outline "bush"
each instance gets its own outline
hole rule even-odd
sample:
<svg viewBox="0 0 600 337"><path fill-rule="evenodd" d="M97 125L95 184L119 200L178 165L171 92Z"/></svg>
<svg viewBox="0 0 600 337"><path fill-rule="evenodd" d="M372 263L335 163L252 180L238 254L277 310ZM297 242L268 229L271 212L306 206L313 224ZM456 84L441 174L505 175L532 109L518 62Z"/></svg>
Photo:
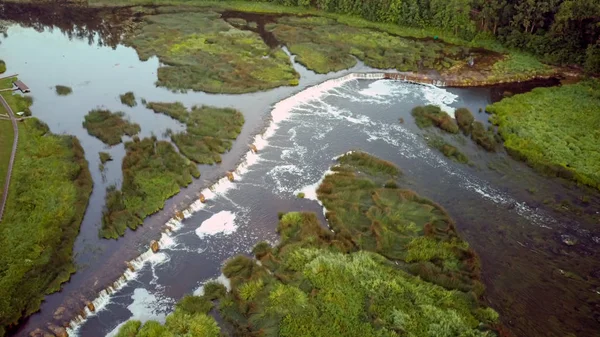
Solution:
<svg viewBox="0 0 600 337"><path fill-rule="evenodd" d="M130 122L124 118L125 114L122 112L117 112L113 113L108 110L103 110L97 109L91 111L86 115L83 123L83 127L86 128L89 134L96 137L106 144L109 145L115 145L121 142L123 135L133 136L141 130L139 124Z"/></svg>
<svg viewBox="0 0 600 337"><path fill-rule="evenodd" d="M301 192L297 194L297 197L300 198L304 198L305 197L305 193Z"/></svg>
<svg viewBox="0 0 600 337"><path fill-rule="evenodd" d="M458 133L459 128L455 121L449 116L446 112L442 111L440 107L432 105L423 106L415 107L411 113L415 119L416 124L420 128L426 128L431 126L435 126L439 128L444 131L451 133Z"/></svg>
<svg viewBox="0 0 600 337"><path fill-rule="evenodd" d="M66 96L72 93L72 88L67 86L60 85L56 85L55 88L57 95L62 96Z"/></svg>
<svg viewBox="0 0 600 337"><path fill-rule="evenodd" d="M133 92L127 92L127 93L120 95L120 97L121 103L130 107L136 106L137 104L135 96Z"/></svg>
<svg viewBox="0 0 600 337"><path fill-rule="evenodd" d="M473 114L466 108L458 108L460 109L456 109L455 114L456 121L459 127L463 132L468 133L471 131L471 126L475 119L474 118Z"/></svg>
<svg viewBox="0 0 600 337"><path fill-rule="evenodd" d="M2 60L0 60L0 74L2 74L6 72L6 65L4 61Z"/></svg>
<svg viewBox="0 0 600 337"><path fill-rule="evenodd" d="M484 125L481 122L477 121L472 123L471 138L480 146L486 150L491 152L495 152L497 145L497 141L493 132L485 129Z"/></svg>
<svg viewBox="0 0 600 337"><path fill-rule="evenodd" d="M590 44L587 48L586 53L586 59L584 67L586 73L591 74L600 74L600 42L598 42L594 45Z"/></svg>

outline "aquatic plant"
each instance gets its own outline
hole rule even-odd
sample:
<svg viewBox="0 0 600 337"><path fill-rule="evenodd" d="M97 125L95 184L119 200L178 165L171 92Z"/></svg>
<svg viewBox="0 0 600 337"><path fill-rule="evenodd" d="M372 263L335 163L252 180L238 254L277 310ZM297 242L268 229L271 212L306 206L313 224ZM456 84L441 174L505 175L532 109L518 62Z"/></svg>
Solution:
<svg viewBox="0 0 600 337"><path fill-rule="evenodd" d="M68 86L60 85L56 85L55 88L56 94L60 96L66 96L72 93L72 88Z"/></svg>
<svg viewBox="0 0 600 337"><path fill-rule="evenodd" d="M467 156L461 152L456 147L452 145L447 143L442 137L435 135L428 135L427 142L429 146L438 150L444 154L447 157L457 162L466 164L470 162Z"/></svg>
<svg viewBox="0 0 600 337"><path fill-rule="evenodd" d="M472 123L473 123L475 119L473 115L469 109L465 108L458 108L455 112L455 116L457 124L462 131L466 134L469 134L471 130Z"/></svg>
<svg viewBox="0 0 600 337"><path fill-rule="evenodd" d="M194 106L189 112L182 103L167 103L149 102L147 107L157 113L162 113L186 125L186 131L179 133L172 133L171 138L183 155L197 163L206 164L221 163L221 154L230 150L232 145L232 141L236 139L240 132L244 123L244 118L240 111L229 108L219 108L207 106Z"/></svg>
<svg viewBox="0 0 600 337"><path fill-rule="evenodd" d="M109 161L113 160L112 156L108 153L106 152L99 152L99 157L102 165Z"/></svg>
<svg viewBox="0 0 600 337"><path fill-rule="evenodd" d="M419 106L412 109L411 113L415 119L415 122L419 128L426 128L431 126L435 126L439 128L444 131L451 133L458 133L459 129L456 123L446 112L442 111L439 106L431 105L425 106Z"/></svg>
<svg viewBox="0 0 600 337"><path fill-rule="evenodd" d="M0 335L3 335L5 327L15 324L19 319L30 315L38 310L45 295L59 290L61 283L67 281L75 269L72 259L72 250L92 189L92 180L82 148L76 137L52 134L46 125L35 118L23 120L19 124L19 145L12 174L10 189L3 219L0 228L0 293Z"/></svg>
<svg viewBox="0 0 600 337"><path fill-rule="evenodd" d="M596 80L588 80L576 84L547 88L537 88L530 92L504 99L486 108L492 114L492 122L498 126L498 130L504 140L504 146L511 155L526 162L535 169L543 173L576 181L594 187L600 188L600 153L597 148L600 143L600 135L598 127L600 123L600 82Z"/></svg>
<svg viewBox="0 0 600 337"><path fill-rule="evenodd" d="M135 136L133 141L125 143L126 154L122 162L123 176L123 182L120 191L115 186L111 186L107 189L106 200L106 207L103 213L100 235L105 238L117 238L125 233L126 228L136 229L148 215L156 212L164 207L165 200L178 193L181 187L189 185L192 181L192 177L199 178L200 174L195 164L180 155L175 149L171 143L164 141L158 141L154 138L145 138L141 140Z"/></svg>
<svg viewBox="0 0 600 337"><path fill-rule="evenodd" d="M480 121L476 121L471 124L471 138L480 146L486 150L492 152L496 151L496 149L498 142L496 138L495 133L491 130L486 130L485 126Z"/></svg>
<svg viewBox="0 0 600 337"><path fill-rule="evenodd" d="M134 92L131 92L131 91L124 94L119 95L121 103L130 107L133 107L137 105L137 103Z"/></svg>
<svg viewBox="0 0 600 337"><path fill-rule="evenodd" d="M141 130L139 124L130 122L124 118L125 114L122 112L116 112L114 113L108 110L95 109L90 111L84 118L83 127L87 130L89 134L99 139L107 145L114 145L121 143L123 135L134 136Z"/></svg>
<svg viewBox="0 0 600 337"><path fill-rule="evenodd" d="M125 43L136 49L141 59L146 60L155 54L165 66L159 67L157 84L175 90L185 90L189 89L214 93L243 93L264 90L286 85L298 85L299 74L294 70L288 57L281 48L270 49L257 33L235 28L220 18L220 14L208 10L201 12L174 13L146 16L136 31L126 38Z"/></svg>
<svg viewBox="0 0 600 337"><path fill-rule="evenodd" d="M0 74L2 74L6 72L6 65L5 61L1 60L0 61Z"/></svg>

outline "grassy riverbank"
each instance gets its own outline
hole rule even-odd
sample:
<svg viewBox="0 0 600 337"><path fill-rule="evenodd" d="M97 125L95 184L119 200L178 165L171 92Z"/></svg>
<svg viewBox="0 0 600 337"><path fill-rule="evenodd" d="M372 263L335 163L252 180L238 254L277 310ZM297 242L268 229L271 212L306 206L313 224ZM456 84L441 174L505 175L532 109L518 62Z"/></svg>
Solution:
<svg viewBox="0 0 600 337"><path fill-rule="evenodd" d="M140 130L139 124L130 122L124 118L125 114L122 112L113 112L106 110L95 109L91 111L85 116L85 120L82 124L89 134L99 139L104 143L111 146L121 143L124 135L131 136L129 137L136 135Z"/></svg>
<svg viewBox="0 0 600 337"><path fill-rule="evenodd" d="M175 149L171 143L163 141L158 141L154 138L145 138L141 140L136 137L133 141L125 143L126 155L123 160L122 166L123 172L123 182L120 191L113 186L108 188L106 198L106 208L103 214L100 235L105 238L117 238L124 235L126 228L135 229L142 224L145 217L162 209L166 200L179 192L181 187L189 185L192 181L192 177L199 178L200 174L195 164L181 156Z"/></svg>
<svg viewBox="0 0 600 337"><path fill-rule="evenodd" d="M597 79L570 85L548 88L538 88L528 93L513 96L487 107L487 111L493 113L492 120L498 127L499 132L504 139L504 145L510 154L525 161L534 168L547 174L559 176L600 189L600 153L598 149L600 142L600 90L600 83Z"/></svg>
<svg viewBox="0 0 600 337"><path fill-rule="evenodd" d="M479 304L477 298L481 289L461 288L458 275L478 278L478 269L462 269L466 265L477 265L477 257L468 250L466 243L458 238L446 213L430 201L419 197L413 192L390 187L381 187L381 181L396 180L401 173L394 165L363 153L352 153L339 158L340 166L333 168L336 174L327 176L319 188L319 196L328 210L327 216L334 233L322 227L315 214L294 212L283 215L278 226L281 241L275 248L263 241L252 249L256 259L238 255L225 264L222 272L231 281L231 292L226 292L223 286L212 283L205 284L202 297L185 296L164 326L152 323L128 322L117 336L146 336L146 331L175 331L175 321L180 321L181 333L189 332L192 320L212 337L220 333L213 320L205 317L213 305L211 301L217 299L220 316L233 326L233 335L303 336L395 336L401 333L408 335L451 336L494 336L492 327L497 323L498 315L491 309ZM455 283L438 284L449 273L457 273Z"/></svg>
<svg viewBox="0 0 600 337"><path fill-rule="evenodd" d="M81 147L76 137L54 135L50 133L47 126L36 119L28 119L19 123L19 146L12 175L10 192L3 220L0 224L0 294L0 336L4 328L15 323L22 317L27 316L38 310L44 295L59 290L61 283L67 281L75 268L72 262L72 247L87 205L93 182Z"/></svg>
<svg viewBox="0 0 600 337"><path fill-rule="evenodd" d="M162 113L186 125L186 131L181 133L172 134L171 138L183 155L197 163L206 164L221 163L221 157L220 155L230 150L232 145L232 141L236 139L240 132L244 123L244 118L240 111L229 108L218 108L206 106L195 106L190 110L186 109L181 103L164 103L152 102L147 104L147 107L158 113Z"/></svg>
<svg viewBox="0 0 600 337"><path fill-rule="evenodd" d="M292 67L288 57L281 48L269 48L257 33L238 29L230 25L220 18L220 14L208 10L201 13L193 12L163 14L146 16L135 31L125 39L125 43L136 49L141 59L146 60L155 54L166 66L159 67L157 84L175 90L185 90L189 89L214 93L243 93L269 89L285 85L297 85L299 76Z"/></svg>
<svg viewBox="0 0 600 337"><path fill-rule="evenodd" d="M6 175L8 168L12 148L14 133L11 121L9 120L0 120L0 197L3 192ZM4 108L0 105L0 114L5 112Z"/></svg>

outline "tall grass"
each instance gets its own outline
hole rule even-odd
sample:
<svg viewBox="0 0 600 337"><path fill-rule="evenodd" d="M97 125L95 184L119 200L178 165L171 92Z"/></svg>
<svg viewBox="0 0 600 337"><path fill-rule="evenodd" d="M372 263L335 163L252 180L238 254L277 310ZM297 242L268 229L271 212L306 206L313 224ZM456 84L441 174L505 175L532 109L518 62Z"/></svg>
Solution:
<svg viewBox="0 0 600 337"><path fill-rule="evenodd" d="M458 133L459 128L455 121L445 112L441 110L440 106L430 105L425 106L419 106L412 109L411 113L415 119L415 123L421 128L426 128L431 126L435 126L439 128L444 131L451 133Z"/></svg>
<svg viewBox="0 0 600 337"><path fill-rule="evenodd" d="M108 110L95 109L90 111L84 118L83 127L86 128L89 134L96 137L106 144L109 145L114 145L121 143L123 135L134 136L141 130L139 124L130 122L124 118L125 114L122 112L112 112Z"/></svg>
<svg viewBox="0 0 600 337"><path fill-rule="evenodd" d="M56 94L60 96L66 96L72 93L72 88L68 86L60 85L56 85L55 88Z"/></svg>
<svg viewBox="0 0 600 337"><path fill-rule="evenodd" d="M120 99L121 103L130 107L136 106L137 104L135 96L136 95L132 92L127 92L127 93L120 95Z"/></svg>
<svg viewBox="0 0 600 337"><path fill-rule="evenodd" d="M8 200L3 220L0 224L0 302L0 336L6 326L15 324L21 317L26 317L38 310L45 294L58 291L61 283L67 281L75 269L72 260L72 248L92 190L92 180L82 148L76 138L69 136L60 136L51 134L47 126L33 117L19 123L19 145L12 176Z"/></svg>

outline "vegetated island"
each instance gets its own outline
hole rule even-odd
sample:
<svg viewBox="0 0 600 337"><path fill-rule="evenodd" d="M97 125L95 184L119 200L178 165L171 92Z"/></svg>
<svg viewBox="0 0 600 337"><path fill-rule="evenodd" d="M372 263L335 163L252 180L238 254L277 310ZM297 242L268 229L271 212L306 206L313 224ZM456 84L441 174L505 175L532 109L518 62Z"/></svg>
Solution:
<svg viewBox="0 0 600 337"><path fill-rule="evenodd" d="M87 130L89 134L99 139L104 143L111 146L121 143L123 135L134 136L141 130L139 124L130 122L124 118L125 114L122 112L112 112L108 110L96 109L89 112L84 118L83 127Z"/></svg>
<svg viewBox="0 0 600 337"><path fill-rule="evenodd" d="M66 96L72 93L72 88L68 86L60 85L56 85L55 88L56 94L60 96Z"/></svg>
<svg viewBox="0 0 600 337"><path fill-rule="evenodd" d="M120 99L121 103L130 107L133 107L137 105L137 100L136 102L135 94L132 92L127 92L127 93L120 95Z"/></svg>
<svg viewBox="0 0 600 337"><path fill-rule="evenodd" d="M158 141L156 137L140 139L136 136L132 141L125 143L126 154L122 162L123 182L120 191L114 186L110 186L107 190L105 209L103 213L100 235L105 238L115 239L124 234L127 228L135 229L142 224L145 217L162 209L166 200L179 192L181 187L189 185L192 181L192 177L198 178L200 174L196 165L179 154L170 142L164 141Z"/></svg>
<svg viewBox="0 0 600 337"><path fill-rule="evenodd" d="M549 88L537 88L530 92L510 97L487 107L487 111L493 114L491 118L492 122L498 126L498 130L504 141L504 146L511 155L526 162L535 169L544 173L569 179L600 189L600 112L600 80L589 80L575 84Z"/></svg>
<svg viewBox="0 0 600 337"><path fill-rule="evenodd" d="M129 321L120 330L118 337L156 335L173 333L219 337L227 331L235 335L296 336L396 336L405 335L422 336L496 336L498 313L477 301L483 290L479 277L479 261L477 256L457 234L453 222L441 207L409 190L400 189L394 184L401 172L393 165L364 153L351 153L338 158L339 164L332 169L336 174L328 175L318 189L318 196L326 208L331 231L322 227L315 214L294 212L283 215L278 226L281 241L275 248L263 241L253 248L255 259L239 255L226 263L222 271L230 281L231 291L216 282L205 283L202 296L185 296L177 305L174 313L168 316L164 325L151 321L142 324L138 321ZM213 309L219 313L227 327L222 329L209 314Z"/></svg>
<svg viewBox="0 0 600 337"><path fill-rule="evenodd" d="M0 335L4 335L6 328L15 324L22 318L30 315L38 310L45 295L60 290L61 283L67 281L75 269L72 259L72 248L87 206L93 183L82 148L76 137L52 134L46 125L35 118L19 121L19 144L12 175L8 201L0 227L0 310Z"/></svg>
<svg viewBox="0 0 600 337"><path fill-rule="evenodd" d="M185 90L189 89L213 93L243 93L264 90L286 85L298 85L299 75L293 68L289 58L280 47L269 48L257 33L236 28L220 18L220 14L213 11L170 13L146 16L134 32L128 35L124 42L138 51L140 59L145 60L155 55L166 65L158 68L158 79L157 84L175 90Z"/></svg>
<svg viewBox="0 0 600 337"><path fill-rule="evenodd" d="M240 132L244 123L244 118L241 112L230 108L219 108L208 106L193 106L190 111L181 103L168 103L151 102L146 105L155 112L164 114L186 125L186 132L171 134L171 138L183 155L197 163L204 164L221 163L221 154L230 150L232 145L232 141L236 139Z"/></svg>

